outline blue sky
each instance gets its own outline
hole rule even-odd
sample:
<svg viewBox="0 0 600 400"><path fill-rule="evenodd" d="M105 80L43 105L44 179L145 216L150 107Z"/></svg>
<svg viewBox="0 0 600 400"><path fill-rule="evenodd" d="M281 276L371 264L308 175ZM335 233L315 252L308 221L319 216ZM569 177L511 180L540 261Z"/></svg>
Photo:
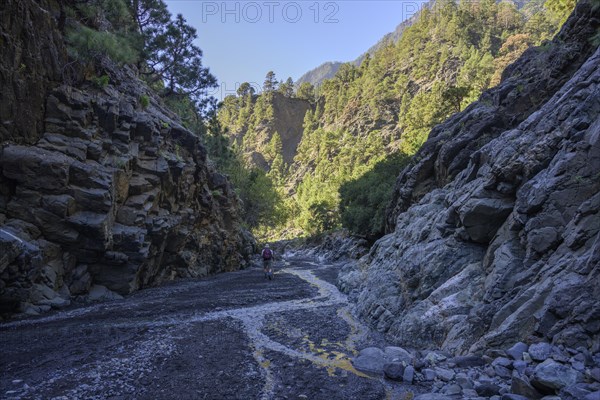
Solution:
<svg viewBox="0 0 600 400"><path fill-rule="evenodd" d="M284 0L240 1L166 0L168 7L172 14L182 13L190 25L197 29L199 38L197 43L204 53L204 63L219 80L220 87L215 95L219 99L234 92L240 83L246 81L261 85L267 72L272 69L279 80L284 80L290 75L295 81L304 73L326 61L350 61L355 59L387 33L394 30L399 23L413 14L421 4L421 0L405 0L372 1L362 0L328 1L290 1Z"/></svg>

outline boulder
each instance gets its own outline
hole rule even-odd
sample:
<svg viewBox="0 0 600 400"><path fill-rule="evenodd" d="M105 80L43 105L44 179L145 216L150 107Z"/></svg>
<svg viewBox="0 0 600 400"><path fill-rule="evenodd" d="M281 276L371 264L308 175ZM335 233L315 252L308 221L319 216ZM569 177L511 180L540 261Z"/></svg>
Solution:
<svg viewBox="0 0 600 400"><path fill-rule="evenodd" d="M529 347L528 352L531 358L536 361L541 362L539 361L544 361L549 358L552 354L552 345L544 342L540 342L542 343L537 343L533 344Z"/></svg>
<svg viewBox="0 0 600 400"><path fill-rule="evenodd" d="M577 382L578 372L569 366L558 363L552 359L548 359L535 367L534 374L531 382L534 386L544 391L553 390L559 390L565 387L573 385Z"/></svg>
<svg viewBox="0 0 600 400"><path fill-rule="evenodd" d="M386 377L390 379L398 381L402 381L404 376L405 368L404 364L400 362L388 362L383 365L383 371Z"/></svg>
<svg viewBox="0 0 600 400"><path fill-rule="evenodd" d="M523 358L523 353L527 352L529 346L522 342L518 342L511 347L505 352L514 360L522 360Z"/></svg>
<svg viewBox="0 0 600 400"><path fill-rule="evenodd" d="M369 347L371 348L366 348L360 351L357 357L352 360L353 366L358 370L364 372L370 373L381 374L383 370L386 360L384 351L378 348L374 347Z"/></svg>
<svg viewBox="0 0 600 400"><path fill-rule="evenodd" d="M411 365L413 361L413 356L407 351L400 347L388 346L384 348L384 354L386 359L393 362L397 361L401 363L405 366Z"/></svg>
<svg viewBox="0 0 600 400"><path fill-rule="evenodd" d="M87 297L89 301L98 301L119 300L124 298L117 293L116 293L101 285L93 285L90 289L89 293L88 293Z"/></svg>

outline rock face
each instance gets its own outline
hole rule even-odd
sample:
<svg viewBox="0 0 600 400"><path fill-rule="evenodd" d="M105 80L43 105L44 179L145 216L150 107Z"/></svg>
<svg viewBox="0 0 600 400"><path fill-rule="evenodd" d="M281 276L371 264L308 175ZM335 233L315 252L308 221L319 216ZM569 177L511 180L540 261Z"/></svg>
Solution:
<svg viewBox="0 0 600 400"><path fill-rule="evenodd" d="M243 267L252 245L250 236L240 226L237 197L227 179L212 168L199 138L181 126L177 118L154 98L132 70L116 67L106 62L94 72L109 77L109 84L101 88L84 81L76 85L58 84L50 80L39 88L45 104L37 111L42 114L40 138L36 141L37 116L29 115L31 130L20 130L21 124L7 124L15 129L2 131L5 141L0 151L0 298L2 313L26 312L33 313L67 305L73 296L85 295L92 290L105 298L115 292L122 294L180 277L196 277ZM12 96L2 90L11 108L3 111L2 122L7 127L6 116L15 110L26 111L31 104L26 94ZM3 38L25 47L31 43L44 47L46 38L37 42L26 35L14 36L10 34ZM24 1L17 6L28 8L31 19L46 10L36 11L37 3ZM39 59L31 58L23 61L27 70L35 70ZM0 67L7 68L12 59L3 58ZM148 96L149 106L143 107L140 98ZM51 25L49 39L57 30L57 25ZM39 35L46 35L46 31L36 29ZM9 1L8 6L18 7ZM14 87L21 88L16 80ZM18 134L21 140L13 140Z"/></svg>
<svg viewBox="0 0 600 400"><path fill-rule="evenodd" d="M56 22L61 12L51 0L30 1L4 0L0 6L0 68L0 143L10 140L16 142L34 144L43 132L43 111L45 104L47 90L55 86L58 81L70 78L71 69L66 66L66 51L63 45L63 39Z"/></svg>
<svg viewBox="0 0 600 400"><path fill-rule="evenodd" d="M506 70L502 83L484 94L480 100L434 129L412 165L405 169L398 179L389 218L391 233L379 240L365 257L344 267L338 285L355 299L357 312L399 345L418 348L439 348L458 353L482 352L485 348L506 347L519 341L530 342L536 338L573 347L581 346L600 351L600 174L600 51L587 40L598 30L600 10L592 8L588 2L579 2L576 9L554 41L539 49L532 49Z"/></svg>
<svg viewBox="0 0 600 400"><path fill-rule="evenodd" d="M281 139L282 147L282 158L284 163L291 165L297 152L298 146L302 138L303 132L303 123L306 112L311 109L310 103L304 99L296 98L289 98L278 92L273 92L271 103L273 114L272 121L261 123L254 128L253 136L250 147L245 155L248 159L249 164L267 171L271 168L267 160L266 148L275 133L278 133ZM233 132L232 136L238 146L241 146L243 140L247 133L245 130L237 132Z"/></svg>

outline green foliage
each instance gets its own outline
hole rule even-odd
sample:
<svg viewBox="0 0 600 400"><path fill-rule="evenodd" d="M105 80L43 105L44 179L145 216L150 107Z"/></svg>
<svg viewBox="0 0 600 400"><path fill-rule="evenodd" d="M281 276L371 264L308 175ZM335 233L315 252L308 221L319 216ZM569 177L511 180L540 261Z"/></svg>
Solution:
<svg viewBox="0 0 600 400"><path fill-rule="evenodd" d="M338 222L338 214L336 209L331 207L331 205L324 201L310 204L308 209L312 216L309 224L308 229L311 234L317 234L329 231L336 227Z"/></svg>
<svg viewBox="0 0 600 400"><path fill-rule="evenodd" d="M276 187L271 177L264 171L257 168L248 168L243 161L240 153L232 149L229 144L229 140L223 135L221 126L217 118L213 117L209 125L209 129L205 138L209 155L220 170L228 175L242 203L242 215L245 225L256 234L268 232L270 228L280 225L286 216L286 212L282 196Z"/></svg>
<svg viewBox="0 0 600 400"><path fill-rule="evenodd" d="M68 50L70 57L78 61L85 62L89 62L99 57L106 56L119 63L132 63L138 60L138 52L130 42L129 38L110 32L99 31L85 26L78 26L77 28L69 30L67 34Z"/></svg>
<svg viewBox="0 0 600 400"><path fill-rule="evenodd" d="M558 26L562 26L570 14L576 4L576 0L545 0L544 7L550 12L550 17Z"/></svg>
<svg viewBox="0 0 600 400"><path fill-rule="evenodd" d="M141 48L139 38L135 31L135 25L127 6L124 0L91 0L83 2L74 2L67 12L71 17L68 22L66 37L68 46L68 53L72 59L85 63L91 62L101 57L108 57L118 63L134 63L139 59Z"/></svg>
<svg viewBox="0 0 600 400"><path fill-rule="evenodd" d="M263 86L263 91L267 93L273 91L277 89L277 80L274 72L273 71L269 71L266 75L265 80Z"/></svg>
<svg viewBox="0 0 600 400"><path fill-rule="evenodd" d="M108 75L102 75L100 76L95 76L90 79L94 86L101 89L107 87L110 81L110 79Z"/></svg>
<svg viewBox="0 0 600 400"><path fill-rule="evenodd" d="M400 172L408 163L409 157L401 153L395 153L374 165L374 167L361 176L345 183L339 188L340 198L340 209L342 226L355 235L364 236L371 240L376 239L384 234L386 208L389 203L396 178Z"/></svg>
<svg viewBox="0 0 600 400"><path fill-rule="evenodd" d="M550 38L558 30L560 21L572 6L573 0L545 0L532 1L519 11L513 3L482 0L477 2L442 0L434 2L433 9L424 8L413 25L406 29L397 43L388 43L364 58L360 66L349 63L341 65L336 75L322 84L316 96L314 87L306 82L296 89L296 97L310 101L312 106L304 115L303 133L293 165L283 165L273 114L274 91L278 90L275 75L272 71L267 74L261 95L243 90L225 99L218 118L227 132L240 143L240 152L248 158L255 153L261 153L267 162L268 175L277 191L286 195L283 205L287 219L284 223L287 231L315 234L342 225L354 233L373 239L382 234L385 212L394 180L399 171L426 140L432 128L477 99L483 91L499 82L503 71L528 48ZM279 93L291 96L290 86L294 83L290 79L279 85Z"/></svg>
<svg viewBox="0 0 600 400"><path fill-rule="evenodd" d="M149 96L145 95L141 95L139 99L140 107L141 105L142 109L146 109L149 105L150 104L150 100Z"/></svg>
<svg viewBox="0 0 600 400"><path fill-rule="evenodd" d="M280 83L278 91L286 97L290 98L294 96L294 83L291 77L288 77L286 81L281 83Z"/></svg>
<svg viewBox="0 0 600 400"><path fill-rule="evenodd" d="M311 83L307 82L303 82L298 88L297 90L296 97L302 99L306 100L312 103L316 102L315 101L315 89L313 85Z"/></svg>
<svg viewBox="0 0 600 400"><path fill-rule="evenodd" d="M157 28L150 35L146 36L144 72L150 83L160 81L164 83L164 89L161 94L165 97L189 97L196 102L200 110L204 109L207 105L208 90L216 86L216 79L202 63L202 51L193 43L197 38L196 30L188 24L180 13L175 19Z"/></svg>

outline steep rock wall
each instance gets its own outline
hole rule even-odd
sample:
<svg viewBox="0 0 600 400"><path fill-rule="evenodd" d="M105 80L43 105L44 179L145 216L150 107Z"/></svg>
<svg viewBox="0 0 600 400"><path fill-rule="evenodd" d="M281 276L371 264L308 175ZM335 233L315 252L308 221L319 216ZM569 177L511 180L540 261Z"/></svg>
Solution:
<svg viewBox="0 0 600 400"><path fill-rule="evenodd" d="M600 139L600 52L589 40L599 27L599 11L581 1L557 38L545 47L529 51L506 71L502 84L482 95L481 100L434 129L412 165L399 176L390 218L394 231L377 242L368 256L343 268L338 284L355 299L358 313L400 345L422 348L440 348L460 353L480 352L487 348L507 346L519 340L532 342L546 340L574 347L585 346L596 351L600 349Z"/></svg>
<svg viewBox="0 0 600 400"><path fill-rule="evenodd" d="M29 124L42 127L37 141L33 130L12 130L0 151L0 313L24 312L33 314L67 305L74 296L87 296L90 290L102 294L104 288L122 294L177 278L203 276L212 273L239 269L245 265L252 246L252 237L241 227L238 215L238 200L227 178L212 168L199 138L181 126L176 116L162 106L131 69L117 67L107 61L86 73L109 77L109 84L103 87L81 80L74 86L63 80L39 83L36 75L24 78L26 82L40 86L37 95L45 100L37 111L42 117L40 126L36 118L30 117ZM32 107L28 97L19 95L8 99L9 105L3 119ZM3 31L17 47L32 42L41 54L48 43L42 38L34 40L27 35L14 36ZM57 30L58 18L50 18L50 31L27 30L28 34L53 37ZM38 69L39 58L24 59L27 71ZM43 4L25 1L17 5L34 10ZM57 39L52 43L64 54L64 44ZM5 71L13 60L3 59L0 63ZM150 100L147 106L141 100L144 96Z"/></svg>
<svg viewBox="0 0 600 400"><path fill-rule="evenodd" d="M12 0L4 0L0 6L0 88L0 143L7 141L32 144L36 142L43 132L43 114L47 90L55 86L61 79L70 77L71 68L67 64L67 55L59 27L60 13L59 3L49 0L30 1Z"/></svg>

